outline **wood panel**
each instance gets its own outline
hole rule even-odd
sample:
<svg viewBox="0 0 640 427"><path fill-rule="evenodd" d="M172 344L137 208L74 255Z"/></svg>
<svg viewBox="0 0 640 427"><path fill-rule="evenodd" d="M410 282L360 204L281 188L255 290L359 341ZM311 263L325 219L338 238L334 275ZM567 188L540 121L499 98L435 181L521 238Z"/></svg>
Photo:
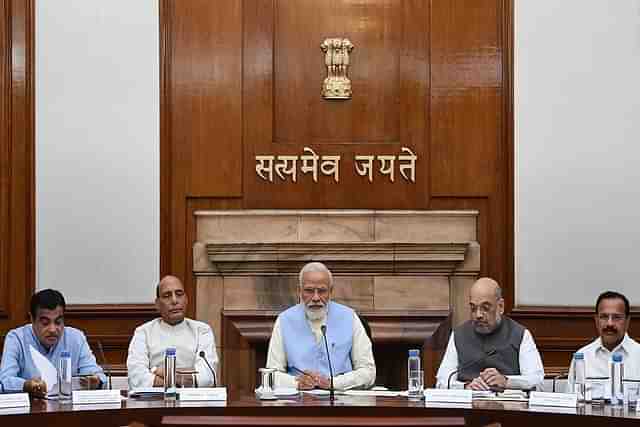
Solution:
<svg viewBox="0 0 640 427"><path fill-rule="evenodd" d="M10 70L11 58L9 26L9 8L7 2L0 2L0 237L0 318L5 318L9 316L9 305L10 289L8 279L8 267L9 245L8 235L9 231L9 217L10 211L8 202L10 173L9 145L10 137L10 87L11 75Z"/></svg>
<svg viewBox="0 0 640 427"><path fill-rule="evenodd" d="M183 280L189 293L193 294L193 284L190 278L191 247L189 223L191 216L189 201L191 197L239 197L242 193L241 76L241 61L240 54L242 43L241 0L216 1L198 0L179 1L160 0L161 122L160 164L161 170L161 255L161 275L174 274ZM195 306L191 306L190 313L195 313Z"/></svg>
<svg viewBox="0 0 640 427"><path fill-rule="evenodd" d="M502 116L502 102L500 90L491 88L485 89L468 88L460 89L447 89L433 88L431 100L432 115L431 140L431 179L433 196L456 196L461 197L494 195L496 191L497 169L504 166L498 164L498 149L501 138Z"/></svg>
<svg viewBox="0 0 640 427"><path fill-rule="evenodd" d="M34 201L34 121L33 58L34 52L33 1L25 0L4 1L0 7L0 151L0 230L0 331L5 332L12 327L26 320L28 299L34 287L35 222Z"/></svg>
<svg viewBox="0 0 640 427"><path fill-rule="evenodd" d="M503 70L502 57L504 39L501 33L503 24L506 20L501 7L502 0L482 0L470 2L462 0L433 0L432 5L432 85L439 88L448 87L464 88L483 87L503 87L502 74Z"/></svg>
<svg viewBox="0 0 640 427"><path fill-rule="evenodd" d="M327 142L358 143L381 142L392 143L400 141L401 111L393 101L400 96L401 55L403 51L403 8L407 2L397 1L369 1L365 6L339 2L308 0L295 2L281 0L275 2L274 55L274 142L294 144L300 146ZM346 101L326 101L319 94L326 74L325 57L320 48L320 42L329 37L347 38L356 46L351 53L349 75L352 81L353 99Z"/></svg>
<svg viewBox="0 0 640 427"><path fill-rule="evenodd" d="M244 3L243 122L244 157L244 208L426 208L428 201L428 174L424 173L429 163L427 145L428 105L426 101L429 86L427 37L428 33L428 3L407 1L398 2L372 1L358 5L346 2L283 2L256 1ZM320 98L321 83L326 74L318 44L334 32L360 43L361 60L352 65L354 88L360 89L350 101L335 102ZM318 182L312 182L312 176L299 174L297 182L267 182L260 179L255 172L255 155L303 155L302 146L311 146L318 155L341 155L339 184L331 178L320 175ZM373 183L356 174L353 159L355 155L400 155L402 146L409 147L418 157L416 183L403 181L398 172L395 184L377 173ZM319 13L324 26L319 30L315 21ZM394 47L381 58L377 54L386 47ZM379 85L378 78L393 80ZM398 36L388 33L399 27ZM294 15L298 21L290 22Z"/></svg>

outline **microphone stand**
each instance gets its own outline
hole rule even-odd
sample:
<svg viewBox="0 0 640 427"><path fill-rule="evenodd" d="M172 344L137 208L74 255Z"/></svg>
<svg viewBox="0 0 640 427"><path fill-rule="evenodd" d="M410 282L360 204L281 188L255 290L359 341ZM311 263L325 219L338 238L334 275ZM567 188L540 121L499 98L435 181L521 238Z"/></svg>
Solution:
<svg viewBox="0 0 640 427"><path fill-rule="evenodd" d="M199 355L205 362L205 363L213 375L214 387L217 387L217 376L215 371L210 365L208 361L205 356L206 356L205 352L201 350L199 353Z"/></svg>
<svg viewBox="0 0 640 427"><path fill-rule="evenodd" d="M97 343L99 351L101 356L102 362L105 367L107 366L106 359L104 353L102 344L100 340L98 340ZM112 391L112 376L111 369L107 367L106 373L108 380L108 389Z"/></svg>
<svg viewBox="0 0 640 427"><path fill-rule="evenodd" d="M333 373L331 361L326 334L326 325L322 325L321 328L325 345L329 367L330 375L330 394L329 396L331 404L333 405L335 397L334 392L334 388Z"/></svg>

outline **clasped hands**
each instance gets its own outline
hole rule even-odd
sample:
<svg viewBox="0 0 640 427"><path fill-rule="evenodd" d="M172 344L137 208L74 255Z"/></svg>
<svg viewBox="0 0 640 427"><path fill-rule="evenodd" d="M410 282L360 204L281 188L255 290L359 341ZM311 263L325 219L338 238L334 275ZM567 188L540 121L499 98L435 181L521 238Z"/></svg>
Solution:
<svg viewBox="0 0 640 427"><path fill-rule="evenodd" d="M315 388L330 389L330 382L329 378L323 376L317 372L308 370L304 370L302 374L296 376L296 380L298 384L298 390L309 390Z"/></svg>
<svg viewBox="0 0 640 427"><path fill-rule="evenodd" d="M506 389L508 380L504 375L500 373L497 369L493 368L487 368L480 372L480 375L472 380L472 381L465 386L465 388L478 391L485 391L497 388Z"/></svg>

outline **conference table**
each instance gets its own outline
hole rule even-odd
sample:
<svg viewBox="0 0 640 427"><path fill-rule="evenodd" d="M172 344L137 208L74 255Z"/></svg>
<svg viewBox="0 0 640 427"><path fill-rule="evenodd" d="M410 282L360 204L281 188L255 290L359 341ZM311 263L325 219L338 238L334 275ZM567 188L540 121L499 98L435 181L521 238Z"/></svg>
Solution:
<svg viewBox="0 0 640 427"><path fill-rule="evenodd" d="M565 426L640 425L640 416L633 409L586 405L576 408L529 407L527 402L491 401L474 401L471 407L460 407L453 404L445 404L427 408L424 401L413 401L400 397L382 397L337 395L333 403L327 398L304 394L273 401L261 401L250 395L235 396L230 392L227 402L191 402L126 399L119 404L75 405L50 400L32 399L30 408L0 409L0 426L38 427L49 426L71 427L78 426L162 426L230 425L237 426L304 426L308 427L349 426L405 427L414 426L453 426L457 425L478 426L498 425L523 427L530 426Z"/></svg>

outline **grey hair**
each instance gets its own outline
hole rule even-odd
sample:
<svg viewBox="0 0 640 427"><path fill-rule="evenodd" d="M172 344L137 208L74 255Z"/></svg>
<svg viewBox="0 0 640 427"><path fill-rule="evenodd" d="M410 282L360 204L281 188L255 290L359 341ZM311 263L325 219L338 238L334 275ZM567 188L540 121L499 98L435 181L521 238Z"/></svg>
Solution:
<svg viewBox="0 0 640 427"><path fill-rule="evenodd" d="M331 271L321 262L310 262L303 266L299 274L299 287L302 287L303 283L303 274L311 272L323 272L328 274L329 280L329 287L333 287L333 279Z"/></svg>

